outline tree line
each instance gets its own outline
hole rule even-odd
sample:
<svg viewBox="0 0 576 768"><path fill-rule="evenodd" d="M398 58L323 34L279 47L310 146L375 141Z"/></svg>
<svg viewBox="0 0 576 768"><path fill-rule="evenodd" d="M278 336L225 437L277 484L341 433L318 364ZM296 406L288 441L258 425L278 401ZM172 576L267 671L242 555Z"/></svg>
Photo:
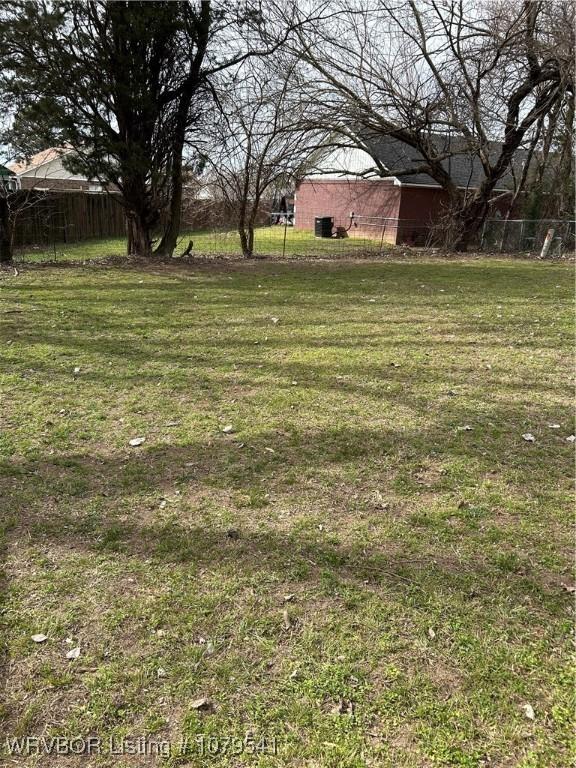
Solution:
<svg viewBox="0 0 576 768"><path fill-rule="evenodd" d="M128 251L144 257L172 255L177 247L184 184L188 175L206 174L234 212L245 256L253 254L255 217L263 196L290 187L335 147L362 148L370 153L374 137L391 136L413 149L418 160L405 167L384 167L376 154L371 172L382 176L428 173L446 194L445 247L465 251L499 195L499 181L510 172L514 178L513 201L523 194L533 215L573 216L574 197L572 140L574 123L574 4L532 0L315 0L302 4L267 2L127 2L123 0L80 0L28 2L9 0L0 5L0 98L7 121L2 142L22 158L52 145L74 148L66 160L71 170L119 189L128 227ZM445 160L460 155L474 157L482 171L480 183L470 190L455 186ZM0 219L7 228L8 193L0 184ZM450 141L438 143L437 136L451 136Z"/></svg>

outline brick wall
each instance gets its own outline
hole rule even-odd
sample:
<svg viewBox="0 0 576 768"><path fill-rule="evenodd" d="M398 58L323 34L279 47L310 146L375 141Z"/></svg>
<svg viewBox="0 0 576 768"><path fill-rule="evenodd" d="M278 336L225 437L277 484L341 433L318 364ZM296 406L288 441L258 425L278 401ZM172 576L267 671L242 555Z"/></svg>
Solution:
<svg viewBox="0 0 576 768"><path fill-rule="evenodd" d="M388 180L335 179L327 180L317 180L305 179L297 189L295 199L295 226L299 229L314 230L314 221L317 216L333 216L335 226L349 227L351 210L355 213L357 226L350 228L349 236L370 237L392 243L406 243L414 245L424 245L428 241L431 225L445 213L448 199L444 191L434 187L399 186ZM505 209L509 201L502 200L492 208ZM383 218L392 220L383 223Z"/></svg>
<svg viewBox="0 0 576 768"><path fill-rule="evenodd" d="M402 186L399 213L398 242L407 243L413 245L425 245L428 239L432 225L446 215L448 208L449 200L448 196L443 190L436 188ZM501 215L504 215L509 204L509 198L502 196L491 208L491 216L499 209Z"/></svg>
<svg viewBox="0 0 576 768"><path fill-rule="evenodd" d="M333 216L335 226L349 227L351 210L356 214L358 227L351 227L350 236L357 235L378 238L382 237L382 222L370 221L370 217L397 219L400 203L400 187L394 185L392 181L384 180L364 180L356 179L314 180L306 179L298 186L295 197L295 228L300 229L313 230L316 216ZM386 227L385 240L389 242L395 241L395 227Z"/></svg>
<svg viewBox="0 0 576 768"><path fill-rule="evenodd" d="M443 190L434 188L401 186L401 200L399 210L399 219L398 242L414 245L426 245L432 223L443 214L449 198Z"/></svg>

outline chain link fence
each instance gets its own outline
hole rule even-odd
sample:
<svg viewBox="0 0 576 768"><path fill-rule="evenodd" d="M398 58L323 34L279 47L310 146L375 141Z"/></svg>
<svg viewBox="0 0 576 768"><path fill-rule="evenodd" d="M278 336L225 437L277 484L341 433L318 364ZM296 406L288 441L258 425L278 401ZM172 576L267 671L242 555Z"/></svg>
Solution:
<svg viewBox="0 0 576 768"><path fill-rule="evenodd" d="M547 235L551 236L547 256L560 258L574 254L576 222L568 220L487 219L484 224L480 239L480 250L488 252L500 252L505 253L518 252L539 255L542 251Z"/></svg>
<svg viewBox="0 0 576 768"><path fill-rule="evenodd" d="M329 258L383 255L390 252L396 244L409 247L436 250L440 233L437 228L420 220L354 215L345 226L329 226L316 232L299 228L292 212L273 211L263 217L255 232L254 255L284 257L324 257ZM547 258L563 258L574 253L575 241L575 221L489 219L485 223L472 250L494 253L523 253L539 256L547 233L552 232ZM118 236L64 242L58 238L58 232L52 226L49 237L40 242L27 244L15 249L15 261L79 261L126 255L126 237ZM209 228L191 229L189 224L183 228L175 255L182 254L192 240L191 255L232 257L241 255L239 233L231 226L213 225Z"/></svg>

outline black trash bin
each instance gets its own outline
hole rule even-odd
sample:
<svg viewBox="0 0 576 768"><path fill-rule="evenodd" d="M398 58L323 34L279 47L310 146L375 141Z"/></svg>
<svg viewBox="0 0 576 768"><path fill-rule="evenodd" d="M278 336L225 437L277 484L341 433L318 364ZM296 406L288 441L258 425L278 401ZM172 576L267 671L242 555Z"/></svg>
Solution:
<svg viewBox="0 0 576 768"><path fill-rule="evenodd" d="M334 218L329 216L325 216L321 217L315 217L315 228L314 232L316 237L328 238L332 237L332 232L334 224Z"/></svg>

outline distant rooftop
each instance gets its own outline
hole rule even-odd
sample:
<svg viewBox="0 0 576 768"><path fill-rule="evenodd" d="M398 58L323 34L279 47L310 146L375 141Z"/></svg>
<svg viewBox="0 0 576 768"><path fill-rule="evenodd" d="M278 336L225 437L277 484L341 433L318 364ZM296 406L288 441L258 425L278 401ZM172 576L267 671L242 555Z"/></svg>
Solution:
<svg viewBox="0 0 576 768"><path fill-rule="evenodd" d="M426 164L426 160L419 151L402 141L385 134L380 135L374 134L368 135L360 133L358 139L365 149L353 145L342 146L319 155L314 170L309 173L309 177L321 179L336 178L360 178L376 180L383 177L383 172L378 170L377 163L384 167L384 177L397 180L403 184L440 187L437 181L427 173L401 173L405 171ZM485 176L484 171L478 154L470 151L463 137L450 136L446 134L434 134L430 139L434 145L437 155L441 156L449 152L450 156L440 162L456 185L461 188L477 188ZM498 182L497 190L510 190L514 188L514 179L513 172L510 168ZM513 167L517 177L521 174L522 166L527 153L520 149L515 155ZM487 148L490 161L495 162L501 152L501 143L492 141Z"/></svg>
<svg viewBox="0 0 576 768"><path fill-rule="evenodd" d="M418 166L426 162L422 154L416 149L393 137L382 135L364 139L365 146L372 156L382 163L392 176L398 178L401 183L439 186L437 181L426 173L399 174L395 172ZM439 156L449 151L452 155L441 162L442 166L449 174L456 186L463 188L477 188L485 176L478 153L470 152L463 137L450 136L446 134L436 134L430 138ZM513 189L513 173L509 171L498 181L498 189ZM500 153L502 145L498 142L489 142L488 153L490 160L495 162ZM520 150L516 155L516 169L522 163L525 153Z"/></svg>
<svg viewBox="0 0 576 768"><path fill-rule="evenodd" d="M68 153L70 150L65 147L53 147L42 151L34 155L27 161L15 162L8 164L9 169L18 175L22 174L51 161Z"/></svg>

